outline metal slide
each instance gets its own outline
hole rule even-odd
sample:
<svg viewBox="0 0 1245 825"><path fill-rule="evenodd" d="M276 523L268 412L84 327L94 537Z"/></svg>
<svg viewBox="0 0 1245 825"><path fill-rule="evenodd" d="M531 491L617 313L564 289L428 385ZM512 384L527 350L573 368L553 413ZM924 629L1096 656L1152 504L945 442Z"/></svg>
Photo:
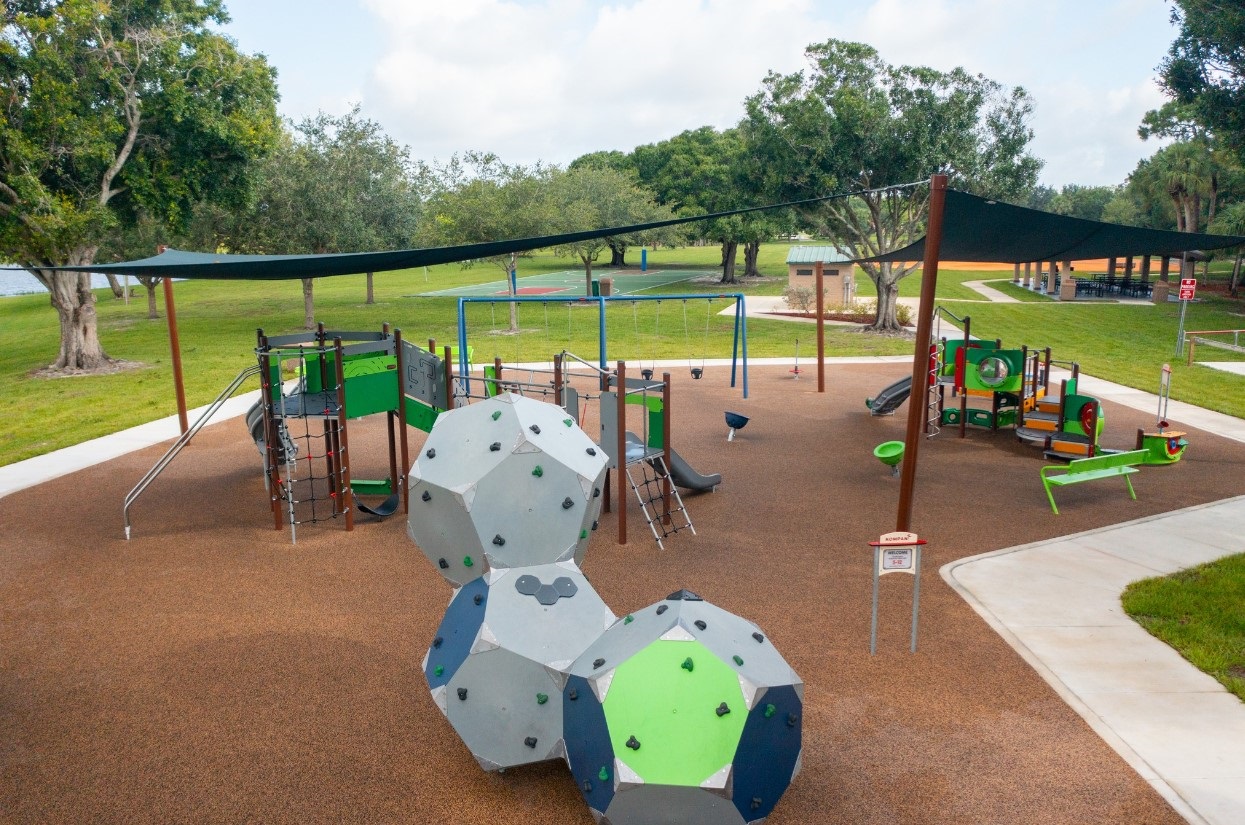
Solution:
<svg viewBox="0 0 1245 825"><path fill-rule="evenodd" d="M865 400L873 416L891 415L908 397L911 390L911 375L885 387L878 396Z"/></svg>
<svg viewBox="0 0 1245 825"><path fill-rule="evenodd" d="M697 471L672 448L670 454L670 478L677 486L698 492L713 491L722 481L721 474L702 475ZM640 438L634 433L627 431L626 436L628 443L642 445Z"/></svg>

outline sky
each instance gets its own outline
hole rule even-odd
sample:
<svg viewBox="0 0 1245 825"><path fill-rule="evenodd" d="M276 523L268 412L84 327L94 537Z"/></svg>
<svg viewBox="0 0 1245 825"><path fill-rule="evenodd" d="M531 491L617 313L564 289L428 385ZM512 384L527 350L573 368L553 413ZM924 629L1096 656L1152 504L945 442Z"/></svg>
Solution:
<svg viewBox="0 0 1245 825"><path fill-rule="evenodd" d="M321 111L340 116L354 104L419 159L444 161L466 150L491 151L508 163L566 163L589 151L630 149L706 125L727 129L742 119L744 99L759 90L767 71L788 73L805 68L804 47L831 38L869 43L891 64L923 65L946 71L959 65L1009 87L1022 85L1035 100L1031 152L1046 162L1039 181L1047 186L1118 184L1160 145L1136 136L1142 115L1165 102L1155 74L1175 34L1165 0L615 0L224 0L232 20L224 29L246 53L263 53L278 71L281 114L296 121Z"/></svg>

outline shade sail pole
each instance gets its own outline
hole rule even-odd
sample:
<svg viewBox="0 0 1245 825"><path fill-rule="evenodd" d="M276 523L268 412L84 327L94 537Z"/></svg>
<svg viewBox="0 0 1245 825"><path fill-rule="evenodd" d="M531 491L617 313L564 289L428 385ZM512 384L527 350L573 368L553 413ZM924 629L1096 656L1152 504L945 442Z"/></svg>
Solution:
<svg viewBox="0 0 1245 825"><path fill-rule="evenodd" d="M942 239L947 183L947 175L933 175L930 180L930 202L921 285L920 302L913 361L909 411L901 472L899 500L896 527L897 531L910 532L918 453L923 427L923 417L927 412L930 373L929 366L929 352L940 251Z"/></svg>
<svg viewBox="0 0 1245 825"><path fill-rule="evenodd" d="M188 431L188 417L181 358L179 337L173 293L172 278L167 276L163 278L163 289L166 307L166 318L168 326L171 355L171 361L176 397L180 430L183 435Z"/></svg>

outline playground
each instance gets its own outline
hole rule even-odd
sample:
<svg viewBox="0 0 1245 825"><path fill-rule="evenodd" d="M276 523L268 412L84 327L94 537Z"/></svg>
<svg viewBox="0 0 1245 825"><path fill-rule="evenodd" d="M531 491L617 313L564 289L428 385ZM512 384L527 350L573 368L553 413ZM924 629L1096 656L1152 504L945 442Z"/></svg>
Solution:
<svg viewBox="0 0 1245 825"><path fill-rule="evenodd" d="M275 530L252 434L236 419L207 426L137 505L132 540L121 534L119 502L165 448L147 448L6 496L0 550L7 562L0 580L4 767L0 806L14 821L169 821L575 823L592 821L563 764L554 761L485 774L439 713L425 685L420 663L452 591L406 536L405 519L359 516L349 533L337 519L300 529L297 545ZM1204 431L1189 431L1192 447L1180 462L1134 474L1135 501L1117 480L1062 490L1056 517L1043 490L1040 454L1008 431L977 427L922 442L912 525L926 544L918 651L908 653L911 587L903 576L882 581L878 655L869 656L871 541L894 524L897 481L871 453L877 444L903 438L903 416L871 416L860 401L911 372L910 362L830 365L824 395L782 366L753 366L749 399L729 386L729 367L708 366L703 381L676 367L669 414L678 451L702 470L723 475L716 492L684 496L697 528L668 537L663 551L638 521L626 545L618 545L614 518L603 518L582 565L586 577L619 616L685 587L759 624L805 681L802 771L767 821L773 823L1176 823L1184 821L936 572L940 566L975 554L1076 533L1239 495L1245 445ZM1129 450L1137 430L1154 426L1154 414L1105 401L1103 448ZM387 437L385 423L375 416L351 423L350 449L373 458L382 475ZM723 410L743 410L751 420L729 440ZM64 502L72 498L79 510L66 520Z"/></svg>

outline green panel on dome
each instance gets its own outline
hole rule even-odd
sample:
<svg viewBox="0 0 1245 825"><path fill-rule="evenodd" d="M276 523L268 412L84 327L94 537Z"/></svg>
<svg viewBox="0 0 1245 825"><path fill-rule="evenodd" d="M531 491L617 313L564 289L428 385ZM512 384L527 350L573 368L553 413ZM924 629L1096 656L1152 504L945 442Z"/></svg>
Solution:
<svg viewBox="0 0 1245 825"><path fill-rule="evenodd" d="M697 786L731 762L747 718L748 712L736 673L698 641L657 640L617 667L603 706L616 756L648 783L688 786ZM684 666L689 657L695 665L690 670Z"/></svg>

